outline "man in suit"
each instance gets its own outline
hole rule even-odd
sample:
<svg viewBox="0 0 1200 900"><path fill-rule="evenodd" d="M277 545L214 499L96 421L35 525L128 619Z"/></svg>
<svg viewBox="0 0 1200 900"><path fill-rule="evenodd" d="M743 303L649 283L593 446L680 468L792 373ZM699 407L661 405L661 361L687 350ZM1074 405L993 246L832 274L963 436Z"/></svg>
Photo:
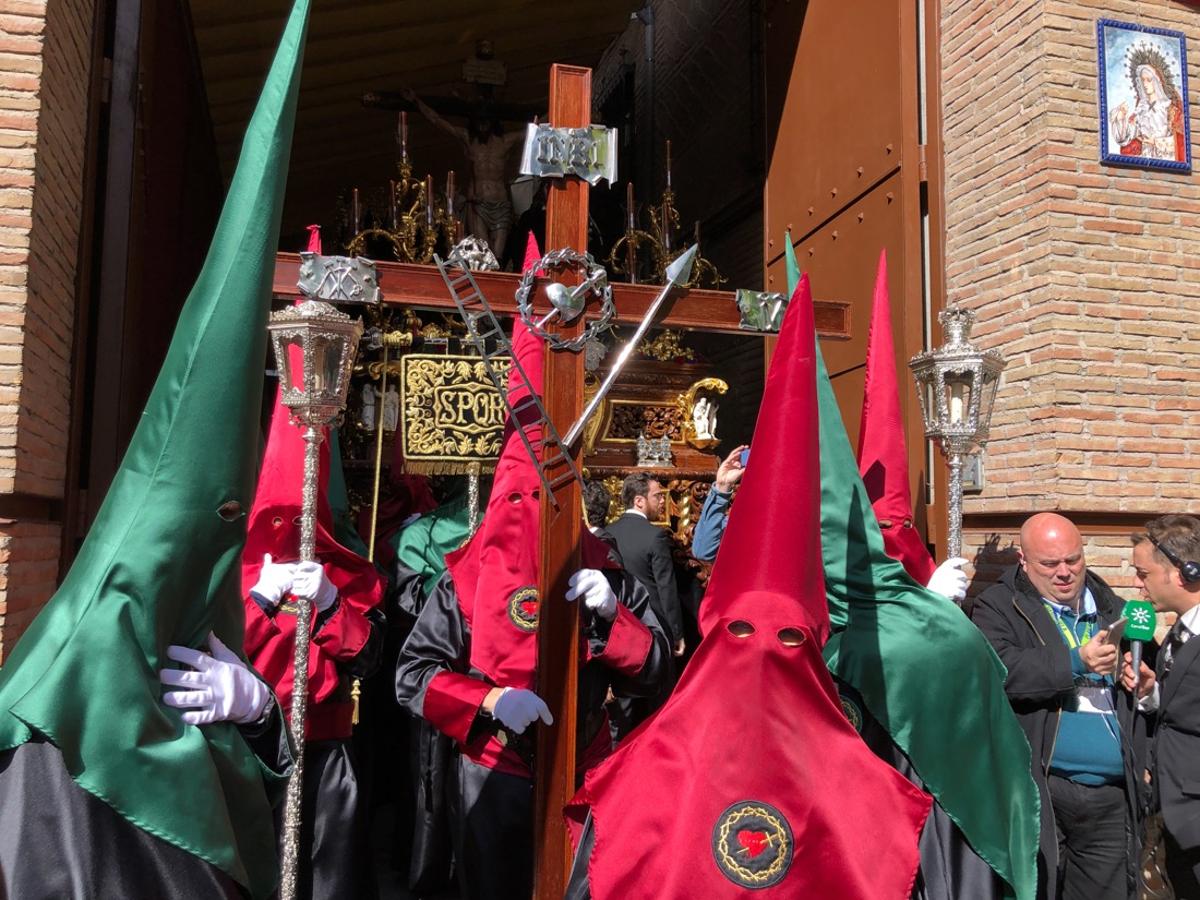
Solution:
<svg viewBox="0 0 1200 900"><path fill-rule="evenodd" d="M1039 896L1059 900L1129 900L1137 895L1137 871L1140 854L1139 827L1149 711L1153 705L1154 673L1142 663L1135 701L1131 668L1121 664L1120 648L1108 641L1109 625L1122 615L1123 603L1100 577L1087 569L1082 537L1072 522L1056 513L1038 513L1026 520L1020 531L1020 561L978 597L971 616L1007 668L1005 691L1032 748L1032 773L1043 801L1039 857Z"/></svg>
<svg viewBox="0 0 1200 900"><path fill-rule="evenodd" d="M1135 584L1159 612L1173 612L1177 617L1158 656L1159 699L1152 759L1153 795L1163 816L1168 876L1179 900L1200 899L1200 764L1200 640L1191 640L1200 630L1200 519L1184 515L1166 515L1147 523L1146 533L1133 535L1132 563L1135 570Z"/></svg>
<svg viewBox="0 0 1200 900"><path fill-rule="evenodd" d="M662 483L647 473L634 473L625 478L622 488L622 499L627 511L607 528L608 533L615 539L626 570L646 587L650 595L652 607L666 631L676 657L684 653L684 637L681 609L676 583L671 540L666 529L652 524L664 515L667 494Z"/></svg>

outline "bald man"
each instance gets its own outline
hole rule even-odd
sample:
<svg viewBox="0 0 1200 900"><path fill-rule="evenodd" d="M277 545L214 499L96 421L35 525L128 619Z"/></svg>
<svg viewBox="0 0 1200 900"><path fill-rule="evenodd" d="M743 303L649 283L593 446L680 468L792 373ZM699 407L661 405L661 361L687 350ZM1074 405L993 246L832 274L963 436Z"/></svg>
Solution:
<svg viewBox="0 0 1200 900"><path fill-rule="evenodd" d="M1039 873L1041 897L1068 900L1124 900L1137 896L1141 814L1144 807L1147 715L1155 699L1153 671L1143 664L1138 699L1133 697L1134 678L1120 648L1109 641L1109 625L1122 615L1123 603L1102 579L1087 570L1082 538L1074 524L1061 515L1040 512L1024 522L1020 535L1020 560L978 598L971 615L1008 669L1005 690L1032 747L1032 772L1043 800Z"/></svg>

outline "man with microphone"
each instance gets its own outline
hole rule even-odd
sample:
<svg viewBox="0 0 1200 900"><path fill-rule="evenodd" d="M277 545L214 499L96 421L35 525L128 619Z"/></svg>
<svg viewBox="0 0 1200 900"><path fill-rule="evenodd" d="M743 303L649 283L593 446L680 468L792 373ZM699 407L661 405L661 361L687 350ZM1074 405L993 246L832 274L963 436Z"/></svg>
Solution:
<svg viewBox="0 0 1200 900"><path fill-rule="evenodd" d="M1200 898L1200 772L1196 771L1200 753L1200 661L1200 641L1191 640L1200 630L1200 519L1184 515L1166 515L1147 523L1145 533L1134 534L1132 559L1136 585L1157 611L1174 613L1177 617L1158 655L1157 673L1160 680L1152 763L1153 806L1162 811L1165 836L1167 873L1178 899Z"/></svg>
<svg viewBox="0 0 1200 900"><path fill-rule="evenodd" d="M1125 664L1118 675L1121 652L1116 642L1110 640L1110 628L1124 613L1124 604L1101 578L1087 570L1081 534L1069 520L1055 513L1038 513L1026 520L1020 531L1020 561L978 597L971 616L1008 669L1005 691L1032 748L1032 772L1043 801L1039 864L1039 895L1068 900L1125 900L1136 896L1140 853L1139 827L1146 760L1148 710L1154 702L1155 673L1141 663L1135 704L1131 693L1135 686L1131 665Z"/></svg>

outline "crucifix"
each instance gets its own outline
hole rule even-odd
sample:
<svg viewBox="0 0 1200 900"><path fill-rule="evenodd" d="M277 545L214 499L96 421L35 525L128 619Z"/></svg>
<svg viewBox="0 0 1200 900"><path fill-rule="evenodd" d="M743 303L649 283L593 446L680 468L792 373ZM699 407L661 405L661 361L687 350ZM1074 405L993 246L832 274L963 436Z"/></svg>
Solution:
<svg viewBox="0 0 1200 900"><path fill-rule="evenodd" d="M545 480L554 488L541 497L540 596L537 690L553 712L554 726L539 726L535 772L535 897L539 900L559 900L564 893L573 855L562 812L576 790L576 698L578 671L578 606L565 601L568 576L579 568L582 515L579 481L566 475L571 465L580 470L580 441L563 440L567 453L548 447L543 450L543 460L557 458L545 471ZM614 324L667 327L750 335L734 292L692 289L670 301L655 315L666 291L657 285L613 284ZM584 354L547 347L543 379L543 406L558 435L572 434L584 408ZM586 250L589 183L579 176L551 177L547 209L546 250ZM428 266L377 261L376 283L386 302L417 308L448 310L457 308L438 269ZM591 113L590 69L554 64L550 78L550 126L556 128L587 128ZM473 285L487 296L493 314L512 316L520 312L515 297L521 276L498 272L475 272ZM814 305L819 333L844 338L849 336L849 304L818 301ZM295 297L300 258L294 253L278 254L273 288L276 297ZM598 318L598 311L590 307L574 318L562 316L551 323L562 342L581 336L587 321ZM572 294L560 289L547 293Z"/></svg>

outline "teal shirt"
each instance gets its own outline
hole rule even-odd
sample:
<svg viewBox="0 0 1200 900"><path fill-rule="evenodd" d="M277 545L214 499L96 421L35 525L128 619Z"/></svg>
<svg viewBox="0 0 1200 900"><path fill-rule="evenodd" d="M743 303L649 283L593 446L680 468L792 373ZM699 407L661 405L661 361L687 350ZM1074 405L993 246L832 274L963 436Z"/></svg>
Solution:
<svg viewBox="0 0 1200 900"><path fill-rule="evenodd" d="M1119 725L1114 713L1102 714L1063 709L1050 766L1051 773L1078 783L1092 786L1123 783L1124 774ZM1077 686L1088 685L1105 688L1111 697L1115 689L1112 676L1100 676L1087 672L1077 649L1099 630L1095 603L1090 591L1086 590L1081 604L1082 614L1078 616L1070 608L1044 600L1049 614L1055 619L1056 629L1071 655L1071 663Z"/></svg>

